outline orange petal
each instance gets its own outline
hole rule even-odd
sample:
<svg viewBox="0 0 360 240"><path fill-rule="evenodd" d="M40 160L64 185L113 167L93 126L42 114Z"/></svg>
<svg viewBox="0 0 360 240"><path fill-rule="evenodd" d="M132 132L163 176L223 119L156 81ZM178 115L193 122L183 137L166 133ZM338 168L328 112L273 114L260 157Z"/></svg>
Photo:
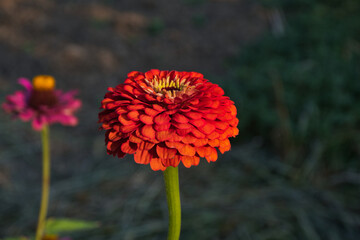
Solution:
<svg viewBox="0 0 360 240"><path fill-rule="evenodd" d="M239 133L239 129L237 128L233 128L233 131L232 136L234 137L238 135Z"/></svg>
<svg viewBox="0 0 360 240"><path fill-rule="evenodd" d="M220 121L214 121L213 123L217 129L224 130L229 126L229 123Z"/></svg>
<svg viewBox="0 0 360 240"><path fill-rule="evenodd" d="M206 123L201 129L200 127L200 131L201 131L206 134L208 135L214 131L215 130L215 126L209 123Z"/></svg>
<svg viewBox="0 0 360 240"><path fill-rule="evenodd" d="M228 121L234 118L233 117L231 114L228 113L224 113L226 114L218 115L217 114L217 119L218 119L222 121Z"/></svg>
<svg viewBox="0 0 360 240"><path fill-rule="evenodd" d="M189 102L193 105L198 105L200 101L199 99L194 99Z"/></svg>
<svg viewBox="0 0 360 240"><path fill-rule="evenodd" d="M196 150L198 154L200 157L204 157L211 154L211 149L213 149L213 148L208 146L204 146L202 147L197 147Z"/></svg>
<svg viewBox="0 0 360 240"><path fill-rule="evenodd" d="M194 120L190 120L190 123L196 127L199 128L203 126L205 126L203 125L207 122L203 119L192 119Z"/></svg>
<svg viewBox="0 0 360 240"><path fill-rule="evenodd" d="M172 148L176 148L179 152L184 146L185 145L179 142L172 142L166 141L165 143L167 147Z"/></svg>
<svg viewBox="0 0 360 240"><path fill-rule="evenodd" d="M214 95L217 96L223 96L225 94L223 89L222 88L218 86L214 86L211 90Z"/></svg>
<svg viewBox="0 0 360 240"><path fill-rule="evenodd" d="M133 92L134 87L128 84L124 84L123 87L124 90L132 94Z"/></svg>
<svg viewBox="0 0 360 240"><path fill-rule="evenodd" d="M145 110L144 110L147 115L151 116L155 116L160 112L151 108L145 108Z"/></svg>
<svg viewBox="0 0 360 240"><path fill-rule="evenodd" d="M114 100L110 98L106 98L102 100L101 103L102 105L106 105L107 103L114 102Z"/></svg>
<svg viewBox="0 0 360 240"><path fill-rule="evenodd" d="M170 99L170 96L168 92L166 92L165 95L166 96L163 100L164 103L168 105L172 104L173 103L173 99Z"/></svg>
<svg viewBox="0 0 360 240"><path fill-rule="evenodd" d="M181 160L183 164L186 168L190 168L192 166L193 158L195 157L183 156L182 155Z"/></svg>
<svg viewBox="0 0 360 240"><path fill-rule="evenodd" d="M200 138L205 138L206 137L203 133L196 129L192 129L192 133L195 137Z"/></svg>
<svg viewBox="0 0 360 240"><path fill-rule="evenodd" d="M170 140L174 142L180 142L184 137L185 136L181 136L175 132L172 134L171 133L171 137Z"/></svg>
<svg viewBox="0 0 360 240"><path fill-rule="evenodd" d="M171 132L167 130L165 131L157 131L156 134L156 139L159 141L164 141L169 140L172 136L171 137Z"/></svg>
<svg viewBox="0 0 360 240"><path fill-rule="evenodd" d="M141 72L137 71L133 71L127 74L129 75L126 76L131 77L135 77L139 74L141 74Z"/></svg>
<svg viewBox="0 0 360 240"><path fill-rule="evenodd" d="M221 136L220 135L218 132L214 131L209 135L207 136L208 138L214 140L212 139L217 139Z"/></svg>
<svg viewBox="0 0 360 240"><path fill-rule="evenodd" d="M209 140L208 143L211 147L218 147L219 145L219 140L217 139L212 139L214 140Z"/></svg>
<svg viewBox="0 0 360 240"><path fill-rule="evenodd" d="M142 135L151 139L154 139L155 137L155 131L151 125L146 125L142 127L141 131Z"/></svg>
<svg viewBox="0 0 360 240"><path fill-rule="evenodd" d="M196 152L194 147L190 145L186 144L184 144L184 146L182 148L178 149L178 150L181 155L188 156L194 156Z"/></svg>
<svg viewBox="0 0 360 240"><path fill-rule="evenodd" d="M126 108L119 108L115 110L116 113L120 115L120 114L127 113L130 111Z"/></svg>
<svg viewBox="0 0 360 240"><path fill-rule="evenodd" d="M151 160L151 156L148 151L144 150L140 151L137 151L134 155L134 159L136 163L143 164L148 164L150 161Z"/></svg>
<svg viewBox="0 0 360 240"><path fill-rule="evenodd" d="M138 73L140 74L134 77L135 82L136 81L140 81L144 79L145 78L143 74L142 73Z"/></svg>
<svg viewBox="0 0 360 240"><path fill-rule="evenodd" d="M166 112L168 115L172 115L178 111L177 109L174 109L170 110L166 111ZM168 109L174 108L177 108L177 106L175 105L170 105L169 104Z"/></svg>
<svg viewBox="0 0 360 240"><path fill-rule="evenodd" d="M236 116L237 112L237 110L235 106L236 105L232 105L230 106L231 114L232 116Z"/></svg>
<svg viewBox="0 0 360 240"><path fill-rule="evenodd" d="M120 114L118 118L119 122L126 126L129 125L134 125L135 123L134 121L128 118L127 114Z"/></svg>
<svg viewBox="0 0 360 240"><path fill-rule="evenodd" d="M234 130L235 129L228 127L230 128L226 129L224 133L223 133L226 137L227 138L233 136ZM223 138L222 140L224 140Z"/></svg>
<svg viewBox="0 0 360 240"><path fill-rule="evenodd" d="M234 127L238 125L239 121L237 118L232 119L230 122L229 122L231 126L235 126Z"/></svg>
<svg viewBox="0 0 360 240"><path fill-rule="evenodd" d="M176 133L176 131L172 131L170 136L169 141L176 142L180 142L184 137L185 136L181 136Z"/></svg>
<svg viewBox="0 0 360 240"><path fill-rule="evenodd" d="M190 132L193 130L189 128L190 129L176 129L176 133L181 136L185 136Z"/></svg>
<svg viewBox="0 0 360 240"><path fill-rule="evenodd" d="M121 146L121 151L125 153L131 154L135 153L137 149L137 145L128 141L124 142Z"/></svg>
<svg viewBox="0 0 360 240"><path fill-rule="evenodd" d="M144 96L148 102L151 102L156 100L154 97L149 94L145 94L145 96Z"/></svg>
<svg viewBox="0 0 360 240"><path fill-rule="evenodd" d="M178 166L180 162L180 158L181 158L180 156L176 156L170 159L161 159L163 166L167 167L172 166L172 167L176 167Z"/></svg>
<svg viewBox="0 0 360 240"><path fill-rule="evenodd" d="M153 117L149 116L145 114L143 114L139 116L140 121L143 122L143 123L148 125L153 124Z"/></svg>
<svg viewBox="0 0 360 240"><path fill-rule="evenodd" d="M197 112L185 112L187 113L183 113L188 117L194 119L200 119L202 116L202 114Z"/></svg>
<svg viewBox="0 0 360 240"><path fill-rule="evenodd" d="M197 141L198 141L198 139L189 134L187 134L181 141L186 144L191 144Z"/></svg>
<svg viewBox="0 0 360 240"><path fill-rule="evenodd" d="M156 110L160 112L165 111L163 110L167 110L161 106L157 104L153 104L152 107Z"/></svg>
<svg viewBox="0 0 360 240"><path fill-rule="evenodd" d="M171 125L169 121L168 123L159 125L157 124L154 125L154 129L157 131L164 131L169 130L169 129Z"/></svg>
<svg viewBox="0 0 360 240"><path fill-rule="evenodd" d="M164 171L166 169L165 165L164 167L160 159L158 158L152 158L150 162L150 166L152 170L156 171L160 170Z"/></svg>
<svg viewBox="0 0 360 240"><path fill-rule="evenodd" d="M134 110L132 111L131 111L127 114L128 118L132 120L137 121L139 120L139 112L135 110Z"/></svg>
<svg viewBox="0 0 360 240"><path fill-rule="evenodd" d="M146 164L150 163L150 161L152 157L147 150L140 150L142 151L137 151L134 155L134 159L136 163L142 164Z"/></svg>
<svg viewBox="0 0 360 240"><path fill-rule="evenodd" d="M177 150L173 148L169 148L159 145L156 146L156 151L160 159L170 159L174 157L177 152Z"/></svg>
<svg viewBox="0 0 360 240"><path fill-rule="evenodd" d="M172 125L179 129L190 129L194 127L190 124L186 123L181 123L173 122Z"/></svg>
<svg viewBox="0 0 360 240"><path fill-rule="evenodd" d="M109 140L115 141L120 139L122 137L118 136L122 133L117 132L113 131L115 132L109 132L108 136Z"/></svg>
<svg viewBox="0 0 360 240"><path fill-rule="evenodd" d="M213 101L212 102L210 107L215 109L219 107L220 103L220 101L215 100Z"/></svg>
<svg viewBox="0 0 360 240"><path fill-rule="evenodd" d="M229 139L224 139L226 140L221 140L220 142L219 151L223 154L225 152L230 150L231 146Z"/></svg>
<svg viewBox="0 0 360 240"><path fill-rule="evenodd" d="M159 125L170 123L168 122L171 120L168 114L164 113L163 113L159 115L158 115L154 118L154 122Z"/></svg>
<svg viewBox="0 0 360 240"><path fill-rule="evenodd" d="M142 139L138 137L133 134L131 134L129 138L130 141L134 143L140 143L144 141Z"/></svg>
<svg viewBox="0 0 360 240"><path fill-rule="evenodd" d="M186 123L188 122L188 118L187 118L183 115L179 113L177 113L172 116L172 120L173 120L179 123Z"/></svg>
<svg viewBox="0 0 360 240"><path fill-rule="evenodd" d="M146 73L145 71L145 77L149 80L151 81L153 79L154 75L155 74L151 71L147 71Z"/></svg>
<svg viewBox="0 0 360 240"><path fill-rule="evenodd" d="M182 162L185 167L188 168L194 165L195 166L197 166L199 164L200 160L200 158L195 156L193 157L186 156L182 156L181 159Z"/></svg>
<svg viewBox="0 0 360 240"><path fill-rule="evenodd" d="M212 162L211 161L213 162L216 161L218 156L217 153L216 149L214 148L210 148L210 154L205 156L205 157L208 162Z"/></svg>
<svg viewBox="0 0 360 240"><path fill-rule="evenodd" d="M196 166L200 163L200 158L196 156L194 156L193 159L193 165Z"/></svg>
<svg viewBox="0 0 360 240"><path fill-rule="evenodd" d="M143 109L146 107L142 105L129 105L128 104L127 109L131 111L134 110L138 110Z"/></svg>
<svg viewBox="0 0 360 240"><path fill-rule="evenodd" d="M138 145L138 148L141 150L150 150L155 144L150 142L144 141L142 142Z"/></svg>
<svg viewBox="0 0 360 240"><path fill-rule="evenodd" d="M215 120L217 116L217 114L211 113L207 113L203 115L203 117L209 120Z"/></svg>
<svg viewBox="0 0 360 240"><path fill-rule="evenodd" d="M159 75L161 71L157 69L151 69L150 72L152 72L153 75L157 75L158 76Z"/></svg>
<svg viewBox="0 0 360 240"><path fill-rule="evenodd" d="M204 146L208 143L208 139L206 138L202 138L204 139L198 139L193 143L195 147L199 147Z"/></svg>
<svg viewBox="0 0 360 240"><path fill-rule="evenodd" d="M138 127L140 125L137 124L133 125L121 126L120 129L123 133L129 133L135 131Z"/></svg>

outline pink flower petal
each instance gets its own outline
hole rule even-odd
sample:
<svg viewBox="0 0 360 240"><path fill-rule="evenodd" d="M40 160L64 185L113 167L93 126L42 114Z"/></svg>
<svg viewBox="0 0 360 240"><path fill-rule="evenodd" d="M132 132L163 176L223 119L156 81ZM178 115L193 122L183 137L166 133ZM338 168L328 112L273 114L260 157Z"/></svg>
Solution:
<svg viewBox="0 0 360 240"><path fill-rule="evenodd" d="M34 115L34 111L30 109L26 109L22 112L20 112L19 117L21 120L25 121L29 121Z"/></svg>
<svg viewBox="0 0 360 240"><path fill-rule="evenodd" d="M33 88L32 85L32 83L26 78L19 78L18 81L18 83L24 87L28 92L31 92Z"/></svg>
<svg viewBox="0 0 360 240"><path fill-rule="evenodd" d="M46 125L46 118L43 116L39 116L35 118L32 122L32 127L35 128L33 129L38 131L42 130L42 129L44 125L45 123Z"/></svg>

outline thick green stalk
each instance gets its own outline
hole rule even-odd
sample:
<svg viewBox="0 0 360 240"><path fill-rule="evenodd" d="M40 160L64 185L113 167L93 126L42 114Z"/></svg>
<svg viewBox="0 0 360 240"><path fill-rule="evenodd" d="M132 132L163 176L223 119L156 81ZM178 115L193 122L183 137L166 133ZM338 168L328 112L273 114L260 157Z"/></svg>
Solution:
<svg viewBox="0 0 360 240"><path fill-rule="evenodd" d="M48 207L49 198L50 182L50 157L49 134L49 128L46 124L42 130L41 134L42 138L42 148L43 154L42 158L43 163L42 180L42 187L41 202L39 214L38 224L36 234L36 240L41 240L44 234L46 219Z"/></svg>
<svg viewBox="0 0 360 240"><path fill-rule="evenodd" d="M168 240L178 240L180 236L181 224L181 206L180 197L179 186L178 167L174 168L175 167L168 167L164 172L164 178L165 182L167 199L169 214L169 219Z"/></svg>

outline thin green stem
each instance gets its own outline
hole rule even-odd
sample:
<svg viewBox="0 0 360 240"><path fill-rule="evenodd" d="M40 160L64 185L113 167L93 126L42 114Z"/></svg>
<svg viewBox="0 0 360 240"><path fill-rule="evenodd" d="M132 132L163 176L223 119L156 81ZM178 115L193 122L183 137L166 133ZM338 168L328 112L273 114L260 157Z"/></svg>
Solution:
<svg viewBox="0 0 360 240"><path fill-rule="evenodd" d="M169 219L168 240L178 240L180 236L181 224L181 206L180 197L179 186L178 167L174 168L175 167L168 167L164 172L164 178L165 182L167 199L169 214Z"/></svg>
<svg viewBox="0 0 360 240"><path fill-rule="evenodd" d="M38 224L36 234L36 240L41 240L44 234L45 228L46 219L48 207L49 198L50 182L50 157L49 134L49 128L46 124L42 130L41 134L42 138L42 148L43 154L42 158L43 162L42 181L42 187L41 202L39 214Z"/></svg>

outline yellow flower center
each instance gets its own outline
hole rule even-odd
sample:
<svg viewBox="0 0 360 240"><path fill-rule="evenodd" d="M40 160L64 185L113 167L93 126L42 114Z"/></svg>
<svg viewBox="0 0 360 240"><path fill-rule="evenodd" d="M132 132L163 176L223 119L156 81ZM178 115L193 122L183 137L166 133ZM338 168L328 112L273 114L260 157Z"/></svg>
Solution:
<svg viewBox="0 0 360 240"><path fill-rule="evenodd" d="M155 78L152 83L154 85L152 86L155 92L162 92L162 90L170 91L175 90L181 91L185 84L180 84L180 80L178 78L171 80L170 81L170 77L166 77L168 78L159 79Z"/></svg>
<svg viewBox="0 0 360 240"><path fill-rule="evenodd" d="M46 75L38 75L33 78L33 88L36 90L42 91L43 90L53 90L55 86L55 80L52 76Z"/></svg>

